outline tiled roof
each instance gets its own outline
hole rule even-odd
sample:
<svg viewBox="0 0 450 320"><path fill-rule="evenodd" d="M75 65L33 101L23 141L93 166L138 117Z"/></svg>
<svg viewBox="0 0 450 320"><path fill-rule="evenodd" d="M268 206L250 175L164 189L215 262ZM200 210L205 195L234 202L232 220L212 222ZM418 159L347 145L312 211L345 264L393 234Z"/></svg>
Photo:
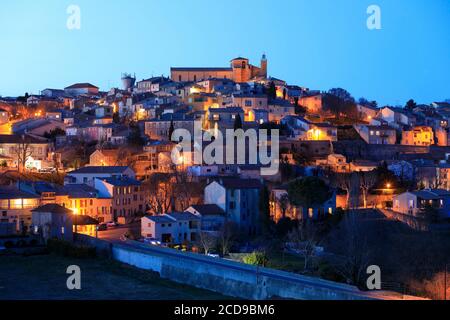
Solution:
<svg viewBox="0 0 450 320"><path fill-rule="evenodd" d="M441 198L443 196L450 196L450 192L442 189L431 189L427 190L422 190L410 192L413 194L422 199L427 200L437 200Z"/></svg>
<svg viewBox="0 0 450 320"><path fill-rule="evenodd" d="M122 178L110 178L100 179L111 185L116 186L140 186L141 184L142 183L137 180L131 178L126 177Z"/></svg>
<svg viewBox="0 0 450 320"><path fill-rule="evenodd" d="M238 57L233 59L230 61L243 60L250 60L247 58L242 57Z"/></svg>
<svg viewBox="0 0 450 320"><path fill-rule="evenodd" d="M67 173L69 174L67 175L74 174L116 174L125 172L129 167L125 166L87 166Z"/></svg>
<svg viewBox="0 0 450 320"><path fill-rule="evenodd" d="M199 220L201 219L197 216L191 213L187 212L174 212L167 214L167 215L173 218L177 221L182 221L195 220Z"/></svg>
<svg viewBox="0 0 450 320"><path fill-rule="evenodd" d="M70 198L95 198L97 195L97 190L94 188L85 184L70 184L72 185L67 185L63 187L63 190L65 194L69 195Z"/></svg>
<svg viewBox="0 0 450 320"><path fill-rule="evenodd" d="M229 178L223 178L215 181L219 183L219 184L223 186L227 189L260 189L262 185L260 181L256 179L251 179Z"/></svg>
<svg viewBox="0 0 450 320"><path fill-rule="evenodd" d="M215 204L205 204L203 205L195 205L191 206L191 207L202 215L224 215L225 213L220 207Z"/></svg>
<svg viewBox="0 0 450 320"><path fill-rule="evenodd" d="M105 156L111 157L116 156L118 155L119 151L118 149L106 149L104 150L97 150L100 152Z"/></svg>
<svg viewBox="0 0 450 320"><path fill-rule="evenodd" d="M242 113L244 112L242 108L238 107L228 107L224 108L210 108L209 111L211 113Z"/></svg>
<svg viewBox="0 0 450 320"><path fill-rule="evenodd" d="M99 88L89 83L77 83L75 84L74 84L70 86L65 88L66 89L75 89L88 88L92 88L99 89Z"/></svg>
<svg viewBox="0 0 450 320"><path fill-rule="evenodd" d="M268 96L264 94L233 94L233 97L238 98L268 98ZM285 101L284 99L283 101Z"/></svg>
<svg viewBox="0 0 450 320"><path fill-rule="evenodd" d="M99 223L99 221L89 216L85 215L73 215L72 217L73 225L79 226L92 225L98 225Z"/></svg>
<svg viewBox="0 0 450 320"><path fill-rule="evenodd" d="M171 71L193 71L191 72L198 71L202 72L205 71L232 71L232 68L213 67L212 68L204 67L173 67L172 66Z"/></svg>
<svg viewBox="0 0 450 320"><path fill-rule="evenodd" d="M20 143L37 144L48 144L48 142L44 139L39 139L32 137L28 135L0 135L0 143L9 144L7 143L14 144Z"/></svg>
<svg viewBox="0 0 450 320"><path fill-rule="evenodd" d="M156 223L174 223L175 221L174 219L169 216L164 214L165 215L148 216L144 217Z"/></svg>
<svg viewBox="0 0 450 320"><path fill-rule="evenodd" d="M62 214L70 214L74 213L70 210L57 204L47 204L45 205L44 205L32 210L32 212L46 212Z"/></svg>
<svg viewBox="0 0 450 320"><path fill-rule="evenodd" d="M34 199L41 198L37 195L33 194L9 187L0 186L0 199Z"/></svg>

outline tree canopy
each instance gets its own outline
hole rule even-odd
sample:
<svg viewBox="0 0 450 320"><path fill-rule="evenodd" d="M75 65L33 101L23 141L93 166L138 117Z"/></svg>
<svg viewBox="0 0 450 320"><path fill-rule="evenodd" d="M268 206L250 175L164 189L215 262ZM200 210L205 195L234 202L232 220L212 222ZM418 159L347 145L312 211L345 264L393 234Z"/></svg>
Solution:
<svg viewBox="0 0 450 320"><path fill-rule="evenodd" d="M269 84L269 87L267 89L267 94L270 100L271 99L275 99L276 97L276 87L274 82L272 80Z"/></svg>
<svg viewBox="0 0 450 320"><path fill-rule="evenodd" d="M408 100L405 106L405 108L409 110L413 110L417 105L417 104L413 99L409 99L411 100Z"/></svg>
<svg viewBox="0 0 450 320"><path fill-rule="evenodd" d="M346 115L350 117L356 117L357 113L356 104L355 100L347 90L340 88L332 88L328 92L324 94L323 99L323 105L324 109L330 111L336 116L338 116L342 114Z"/></svg>
<svg viewBox="0 0 450 320"><path fill-rule="evenodd" d="M322 179L315 177L307 177L302 179L296 180L290 183L288 187L288 191L289 199L293 205L298 206L303 206L307 207L321 204L326 201L332 196L331 191L329 187Z"/></svg>
<svg viewBox="0 0 450 320"><path fill-rule="evenodd" d="M242 129L243 127L242 120L239 114L237 114L234 122L234 130Z"/></svg>

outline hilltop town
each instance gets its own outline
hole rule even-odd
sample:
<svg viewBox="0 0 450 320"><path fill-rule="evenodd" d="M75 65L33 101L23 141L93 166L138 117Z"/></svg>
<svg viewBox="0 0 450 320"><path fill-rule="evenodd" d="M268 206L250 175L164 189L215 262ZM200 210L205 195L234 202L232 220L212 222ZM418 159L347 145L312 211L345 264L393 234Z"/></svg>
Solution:
<svg viewBox="0 0 450 320"><path fill-rule="evenodd" d="M432 101L421 105L411 99L400 106L381 106L375 101L354 97L344 88L309 88L303 83L294 84L269 76L269 59L264 54L256 66L243 56L231 60L228 67L172 67L169 76L158 76L138 81L133 74L122 74L122 88L108 88L104 91L89 82L72 84L64 88L44 88L37 94L0 98L0 246L11 249L42 244L55 239L75 243L81 239L99 239L113 243L130 241L137 246L167 247L220 259L224 258L352 284L359 286L362 280L361 271L380 256L374 249L368 250L373 256L361 257L367 248L349 246L349 238L363 246L366 235L376 235L379 225L368 227L368 221L382 220L390 226L383 229L386 250L403 250L404 239L416 243L419 232L447 234L450 228L450 101ZM226 130L241 130L245 132L268 132L269 153L277 148L277 173L268 175L262 173L267 164L248 160L264 143L243 139L245 161L206 163L195 160L194 149L205 152ZM212 138L199 144L194 139L197 125ZM173 152L181 142L193 147L191 151L181 150L175 163ZM192 141L182 141L173 134L180 129L191 134ZM360 254L359 265L349 266L346 260ZM439 246L427 248L432 252L446 249L444 240ZM412 268L402 281L406 282L418 273ZM403 263L408 264L417 252L411 251ZM426 272L418 280L439 274ZM422 288L420 293L431 295L436 293ZM399 227L406 238L399 240ZM380 265L390 265L391 261L381 261ZM293 260L286 263L285 254Z"/></svg>

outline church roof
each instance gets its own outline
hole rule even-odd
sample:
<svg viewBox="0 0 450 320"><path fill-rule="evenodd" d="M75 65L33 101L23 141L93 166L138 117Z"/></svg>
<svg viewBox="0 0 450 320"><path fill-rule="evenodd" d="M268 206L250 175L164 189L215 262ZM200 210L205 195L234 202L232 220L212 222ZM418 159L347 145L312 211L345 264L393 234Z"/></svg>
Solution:
<svg viewBox="0 0 450 320"><path fill-rule="evenodd" d="M202 72L213 71L211 72L218 71L232 71L232 68L213 67L173 67L172 66L171 71L191 71L193 72L198 71Z"/></svg>
<svg viewBox="0 0 450 320"><path fill-rule="evenodd" d="M249 59L242 57L238 57L233 59L230 61L243 60L247 60L248 62Z"/></svg>

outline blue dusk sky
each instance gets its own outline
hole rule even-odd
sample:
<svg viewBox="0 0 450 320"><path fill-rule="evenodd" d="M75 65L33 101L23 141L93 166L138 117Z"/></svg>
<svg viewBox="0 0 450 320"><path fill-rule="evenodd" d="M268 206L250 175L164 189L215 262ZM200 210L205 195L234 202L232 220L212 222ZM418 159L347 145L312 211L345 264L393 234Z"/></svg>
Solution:
<svg viewBox="0 0 450 320"><path fill-rule="evenodd" d="M266 53L269 60L269 74L293 84L321 90L339 87L345 88L358 98L363 96L380 104L403 104L411 97L421 104L450 99L450 0L444 0L265 0L63 0L0 0L0 95L7 96L21 95L27 92L36 94L45 88L62 88L76 82L91 82L104 90L120 86L121 72L136 73L138 80L162 74L169 75L171 66L227 66L232 58L245 55L257 66L262 53ZM367 9L373 3L381 8L381 30L370 30L366 27ZM81 30L69 30L66 26L68 5L78 5L81 10Z"/></svg>

